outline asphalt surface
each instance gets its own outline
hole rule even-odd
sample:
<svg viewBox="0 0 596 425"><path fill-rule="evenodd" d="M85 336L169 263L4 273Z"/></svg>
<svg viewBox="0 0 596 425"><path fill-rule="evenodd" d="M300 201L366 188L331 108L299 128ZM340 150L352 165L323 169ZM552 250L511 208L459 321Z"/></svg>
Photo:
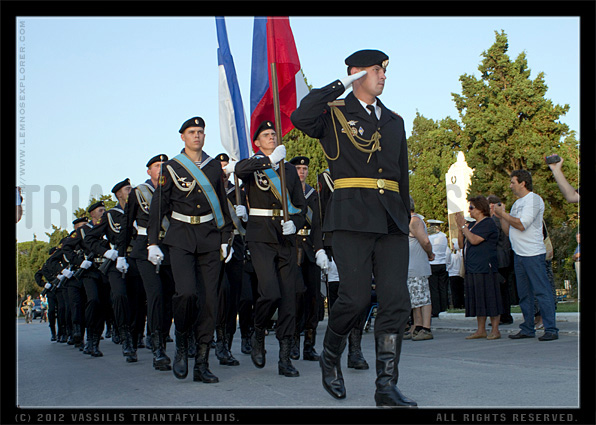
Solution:
<svg viewBox="0 0 596 425"><path fill-rule="evenodd" d="M121 353L121 346L105 339L100 342L101 358L93 358L66 344L51 342L47 323L25 324L24 319L16 319L16 412L35 412L28 422L49 423L38 413L61 411L51 409L104 409L108 412L124 412L131 423L163 418L135 415L146 414L154 409L167 412L194 412L198 409L213 409L221 414L238 409L235 417L223 416L215 418L235 422L272 421L261 415L285 408L275 423L301 423L310 408L327 409L320 418L330 414L343 423L371 422L361 412L395 411L391 409L376 409L374 399L375 363L373 330L363 334L362 344L364 356L371 367L367 370L347 369L347 349L342 358L342 368L347 390L347 399L335 400L322 388L319 363L301 360L292 361L301 374L296 378L281 377L277 372L278 344L273 333L266 337L267 361L265 368L256 369L248 356L240 353L238 332L231 350L241 365L233 367L219 365L212 349L210 355L210 370L219 377L220 383L206 384L192 381L193 358L189 360L189 377L178 381L170 371L157 371L152 368L152 352L146 348L138 349L138 363L127 364ZM482 424L487 419L516 422L511 409L537 409L558 414L572 414L574 424L583 420L576 409L580 407L580 346L578 313L559 314L556 319L560 338L555 341L538 341L539 331L534 339L512 340L506 336L518 332L521 314L514 314L515 324L500 327L502 338L498 340L466 340L465 336L476 330L476 318L464 318L462 314L443 313L432 321L434 339L425 341L403 341L398 387L405 394L419 403L418 411L431 423L469 421L475 417L462 418L463 412L474 412L481 408L483 412L505 412L507 418L478 418ZM316 351L322 352L322 341L327 321L319 323ZM170 417L171 423L178 423L177 419L196 423L198 417ZM457 417L437 416L456 408ZM173 359L174 343L167 346L167 354Z"/></svg>

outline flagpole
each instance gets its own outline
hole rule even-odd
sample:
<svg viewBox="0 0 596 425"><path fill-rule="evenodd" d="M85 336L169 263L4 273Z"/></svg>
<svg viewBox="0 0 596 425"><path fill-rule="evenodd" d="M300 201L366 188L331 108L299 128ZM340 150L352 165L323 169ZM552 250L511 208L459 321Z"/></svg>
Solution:
<svg viewBox="0 0 596 425"><path fill-rule="evenodd" d="M276 63L272 61L271 66L272 92L274 109L275 129L278 140L278 145L283 144L282 137L282 132L281 117L278 84L276 68ZM279 168L281 184L281 198L284 222L288 222L289 218L287 203L287 195L284 159L279 162Z"/></svg>

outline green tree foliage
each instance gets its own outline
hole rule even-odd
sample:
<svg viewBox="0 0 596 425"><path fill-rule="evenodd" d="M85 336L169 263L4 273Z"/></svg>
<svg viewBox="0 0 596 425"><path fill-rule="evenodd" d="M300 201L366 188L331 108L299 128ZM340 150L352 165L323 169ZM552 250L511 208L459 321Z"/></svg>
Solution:
<svg viewBox="0 0 596 425"><path fill-rule="evenodd" d="M436 219L447 222L447 207L445 175L450 167L456 160L456 153L461 150L461 130L457 122L449 117L438 122L424 117L418 113L414 120L412 133L408 140L408 148L410 175L410 193L415 202L417 211L428 219Z"/></svg>
<svg viewBox="0 0 596 425"><path fill-rule="evenodd" d="M555 105L545 97L547 89L543 73L539 72L534 80L530 79L530 72L525 53L520 53L513 62L507 54L508 46L507 34L495 32L496 42L487 50L482 53L483 59L479 67L481 79L465 74L461 76L462 94L451 93L461 119L463 132L462 145L468 163L475 171L470 190L471 194L497 194L510 207L515 199L509 188L510 173L517 169L526 169L533 174L534 191L542 196L546 204L545 215L548 221L559 224L566 220L576 209L566 203L556 185L549 169L545 164L544 157L556 152L565 157L564 171L572 185L577 182L578 168L577 163L578 151L574 133L570 131L567 125L560 122L560 117L569 111L569 105Z"/></svg>
<svg viewBox="0 0 596 425"><path fill-rule="evenodd" d="M293 129L284 137L283 142L286 147L287 152L286 157L288 161L297 156L307 156L310 160L309 169L309 173L307 177L307 183L316 189L317 181L317 175L326 169L328 166L326 158L320 145L318 140L310 137L306 135L298 129Z"/></svg>

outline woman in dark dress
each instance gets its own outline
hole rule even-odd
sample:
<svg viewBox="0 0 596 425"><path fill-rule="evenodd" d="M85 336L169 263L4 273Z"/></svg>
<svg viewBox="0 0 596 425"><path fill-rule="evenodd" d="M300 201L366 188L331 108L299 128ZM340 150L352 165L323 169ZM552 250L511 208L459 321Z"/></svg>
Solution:
<svg viewBox="0 0 596 425"><path fill-rule="evenodd" d="M477 317L478 327L477 331L465 339L478 339L482 338L497 339L501 337L498 327L503 310L500 292L500 282L502 278L498 272L497 246L498 236L498 230L493 220L490 219L490 207L486 198L481 195L470 199L469 214L476 221L472 223L467 223L461 212L456 215L456 221L460 229L458 240L460 246L464 246L465 284L465 317ZM488 336L485 328L487 316L491 318L492 330Z"/></svg>

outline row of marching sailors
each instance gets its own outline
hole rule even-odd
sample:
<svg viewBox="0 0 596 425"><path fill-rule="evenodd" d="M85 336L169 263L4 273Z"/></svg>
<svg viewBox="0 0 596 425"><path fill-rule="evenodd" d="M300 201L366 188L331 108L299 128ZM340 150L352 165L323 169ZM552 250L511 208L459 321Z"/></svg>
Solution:
<svg viewBox="0 0 596 425"><path fill-rule="evenodd" d="M101 201L87 208L92 221L75 220L75 229L48 261L54 270L45 277L49 282L53 275L65 280L68 291L77 293L72 299L86 299L82 315L81 303L71 312L74 344L80 346L86 329L87 341L84 352L100 357L99 343L103 327L111 307L114 328L122 341L122 350L127 362L137 362L137 342L145 324L143 307L145 299L148 334L151 338L154 368L160 370L172 370L176 378L185 379L188 373L188 358L194 356L193 380L210 383L219 381L209 368L209 352L216 334L216 355L221 365L239 365L230 351L239 316L243 354L249 354L255 367L262 368L266 363L265 336L272 317L277 309L275 333L280 345L278 367L279 374L290 377L300 376L290 359L300 359L300 335L304 333L303 359L319 361L315 348L317 324L322 317L323 302L320 294L321 275L329 266L321 229L321 204L316 191L305 183L309 158L298 157L284 164L289 220L284 222L279 164L285 157L285 147L277 144L277 138L271 121L262 122L252 138L259 151L251 158L234 163L223 153L213 158L203 151L205 122L198 116L183 122L179 132L185 148L172 160L162 154L151 158L147 164L148 180L132 189L127 178L112 189L119 203L107 212ZM359 325L350 341L351 367L369 368L359 349L361 333ZM172 362L166 352L166 341L174 320L176 351ZM240 191L227 178L232 172L243 181L243 187Z"/></svg>

